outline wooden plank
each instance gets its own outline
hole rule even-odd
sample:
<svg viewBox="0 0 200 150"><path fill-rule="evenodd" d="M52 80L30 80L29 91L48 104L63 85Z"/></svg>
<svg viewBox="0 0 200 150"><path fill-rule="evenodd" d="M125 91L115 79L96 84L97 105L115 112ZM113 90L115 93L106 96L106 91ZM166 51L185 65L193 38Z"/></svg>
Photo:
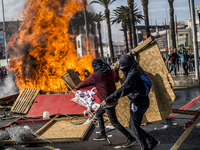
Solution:
<svg viewBox="0 0 200 150"><path fill-rule="evenodd" d="M0 98L0 102L2 101L11 100L9 99L14 99L15 98L16 99L19 95L19 93L12 95Z"/></svg>
<svg viewBox="0 0 200 150"><path fill-rule="evenodd" d="M15 102L11 110L11 112L26 114L29 110L32 105L33 102L36 97L40 91L40 89L23 89L23 90L18 97L17 101Z"/></svg>
<svg viewBox="0 0 200 150"><path fill-rule="evenodd" d="M194 121L185 131L173 146L170 150L177 150L187 137L196 125L199 121L200 119L200 113L198 113L198 114L194 120Z"/></svg>
<svg viewBox="0 0 200 150"><path fill-rule="evenodd" d="M90 126L92 122L91 122L87 124L81 124L75 125L70 122L70 119L72 118L66 117L61 117L63 118L59 118L59 120L55 120L55 122L54 122L39 135L42 137L44 137L48 139L57 138L67 138L69 139L74 138L78 138L83 139L83 137L87 134L86 132ZM77 120L82 119L80 118L76 118Z"/></svg>
<svg viewBox="0 0 200 150"><path fill-rule="evenodd" d="M24 100L24 98L26 95L28 91L26 90L28 89L24 89L23 93L20 98L19 97L18 103L13 111L14 112L18 113L18 112L21 108L21 106Z"/></svg>
<svg viewBox="0 0 200 150"><path fill-rule="evenodd" d="M173 87L173 89L187 89L189 87Z"/></svg>
<svg viewBox="0 0 200 150"><path fill-rule="evenodd" d="M13 105L12 109L11 107L11 112L13 112L15 108L18 103L20 98L23 93L24 89L20 92L20 93L18 97L17 98L17 99Z"/></svg>
<svg viewBox="0 0 200 150"><path fill-rule="evenodd" d="M59 115L57 115L50 121L37 131L34 133L37 135L39 135L46 129L55 121L53 120L59 117Z"/></svg>
<svg viewBox="0 0 200 150"><path fill-rule="evenodd" d="M91 120L88 125L88 129L87 127L83 132L81 136L81 140L84 140L85 137L93 124L93 122Z"/></svg>
<svg viewBox="0 0 200 150"><path fill-rule="evenodd" d="M24 112L24 114L27 114L33 103L35 99L40 91L40 89L35 89L35 93L31 99L28 103L28 108L27 106Z"/></svg>
<svg viewBox="0 0 200 150"><path fill-rule="evenodd" d="M34 91L36 90L33 89L29 90L29 92L26 97L26 101L25 101L21 110L20 109L20 113L24 113L24 111L27 107L28 104L32 97L33 97L34 93Z"/></svg>
<svg viewBox="0 0 200 150"><path fill-rule="evenodd" d="M15 112L17 113L21 113L21 109L23 108L24 104L26 101L26 99L29 94L31 90L29 89L25 89L25 91L23 96L24 97L20 99L20 103L19 103L18 107L17 107Z"/></svg>
<svg viewBox="0 0 200 150"><path fill-rule="evenodd" d="M192 115L196 115L200 112L198 111L183 110L177 109L172 109L172 113L185 114Z"/></svg>
<svg viewBox="0 0 200 150"><path fill-rule="evenodd" d="M2 127L0 127L0 130L4 129L8 127L17 121L21 120L23 118L19 118L15 120L6 125Z"/></svg>
<svg viewBox="0 0 200 150"><path fill-rule="evenodd" d="M152 36L151 36L143 42L135 48L130 51L132 52L136 51L134 52L139 52L144 49L150 44L151 44L152 41L154 41L154 37ZM129 51L128 56L130 53Z"/></svg>

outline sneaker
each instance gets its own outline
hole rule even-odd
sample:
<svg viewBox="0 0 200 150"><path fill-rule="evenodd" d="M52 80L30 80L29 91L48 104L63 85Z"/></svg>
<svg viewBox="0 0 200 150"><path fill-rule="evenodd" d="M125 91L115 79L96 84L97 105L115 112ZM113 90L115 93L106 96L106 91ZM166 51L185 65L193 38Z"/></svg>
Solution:
<svg viewBox="0 0 200 150"><path fill-rule="evenodd" d="M150 145L150 150L152 150L160 145L160 141L154 141L156 142Z"/></svg>
<svg viewBox="0 0 200 150"><path fill-rule="evenodd" d="M125 147L129 147L137 142L136 141L135 139L132 140L128 139L126 144L122 145L122 147L127 148Z"/></svg>
<svg viewBox="0 0 200 150"><path fill-rule="evenodd" d="M101 133L98 137L93 139L93 140L104 141L106 140L107 136L105 135L101 135Z"/></svg>

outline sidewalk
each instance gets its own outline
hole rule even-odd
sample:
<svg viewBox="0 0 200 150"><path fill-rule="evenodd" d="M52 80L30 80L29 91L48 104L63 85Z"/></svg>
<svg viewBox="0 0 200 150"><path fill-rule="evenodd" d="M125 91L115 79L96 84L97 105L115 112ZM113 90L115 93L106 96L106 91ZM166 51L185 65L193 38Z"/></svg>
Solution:
<svg viewBox="0 0 200 150"><path fill-rule="evenodd" d="M174 87L185 87L190 88L199 87L200 85L200 78L196 78L195 75L195 71L188 71L188 76L186 76L184 75L184 71L182 66L179 66L179 72L177 68L176 67L177 72L177 76L176 77L173 70L171 73L172 77L174 81Z"/></svg>

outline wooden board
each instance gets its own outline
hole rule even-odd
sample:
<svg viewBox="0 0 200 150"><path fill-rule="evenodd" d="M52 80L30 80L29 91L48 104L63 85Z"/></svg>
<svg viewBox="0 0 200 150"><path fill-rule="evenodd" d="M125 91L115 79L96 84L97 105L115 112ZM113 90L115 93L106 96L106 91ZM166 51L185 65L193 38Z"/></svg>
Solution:
<svg viewBox="0 0 200 150"><path fill-rule="evenodd" d="M142 123L152 122L169 118L169 114L171 113L171 108L172 104L175 99L175 96L172 87L174 84L174 82L164 62L161 54L157 44L153 39L154 38L150 37L142 43L139 46L132 50L132 52L138 52L138 54L136 58L135 58L138 63L144 70L150 79L152 83L152 87L150 93L149 92L150 105L147 111L144 116ZM120 122L122 124L127 127L129 123L130 111L129 113L130 108L129 104L128 99L127 97L122 97L119 101L117 107L117 115ZM123 71L119 71L120 80L116 85L117 89L121 87L125 80L125 78L122 72Z"/></svg>
<svg viewBox="0 0 200 150"><path fill-rule="evenodd" d="M23 89L20 93L18 97L17 98L17 99L13 105L12 109L11 107L11 112L16 113L18 113L27 114L27 113L29 110L33 102L40 91L40 89Z"/></svg>
<svg viewBox="0 0 200 150"><path fill-rule="evenodd" d="M19 93L12 95L0 98L0 105L3 105L1 106L5 105L9 105L10 103L10 107L12 105L17 98L19 94Z"/></svg>
<svg viewBox="0 0 200 150"><path fill-rule="evenodd" d="M39 136L40 137L36 139L31 141L21 143L19 144L28 143L46 143L50 142L54 143L61 142L65 142L80 141L84 140L84 139L91 127L93 123L92 121L85 123L86 124L75 125L69 122L71 118L67 117L61 117L58 115L56 115L56 116L41 128L34 134ZM2 140L4 141L0 141L0 144L16 144L16 142L12 140ZM87 119L89 118L83 117L76 117L79 119ZM73 118L72 122L76 121ZM16 120L17 121L20 119Z"/></svg>
<svg viewBox="0 0 200 150"><path fill-rule="evenodd" d="M92 124L92 121L89 122L85 124L75 125L70 122L70 118L68 117L60 117L62 118L58 118L58 120L54 120L44 128L38 132L41 137L38 139L47 138L48 140L51 139L68 139L68 141L82 141L86 135L90 128ZM80 117L79 119L81 119Z"/></svg>
<svg viewBox="0 0 200 150"><path fill-rule="evenodd" d="M188 136L193 129L200 120L200 113L198 113L195 117L195 119L194 119L192 124L188 127L178 140L176 142L170 150L177 150L184 141Z"/></svg>

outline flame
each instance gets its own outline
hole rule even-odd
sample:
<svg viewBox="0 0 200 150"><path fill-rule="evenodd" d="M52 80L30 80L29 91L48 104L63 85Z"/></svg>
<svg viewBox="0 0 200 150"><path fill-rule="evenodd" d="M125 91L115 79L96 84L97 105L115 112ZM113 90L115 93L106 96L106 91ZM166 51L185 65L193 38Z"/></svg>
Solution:
<svg viewBox="0 0 200 150"><path fill-rule="evenodd" d="M87 74L86 70L91 73L94 72L92 68L91 63L95 56L88 53L78 60L77 53L75 48L75 44L72 39L74 39L73 35L68 34L68 27L71 17L77 12L83 10L83 4L77 0L27 0L27 1L21 13L23 17L23 21L20 26L19 33L15 34L8 44L8 50L11 55L11 58L8 64L8 68L15 72L15 81L20 90L26 88L32 89L35 88L40 89L44 91L52 91L56 92L63 91L67 90L67 87L63 81L61 77L65 74L67 69L72 69L78 73L81 80L83 80Z"/></svg>

